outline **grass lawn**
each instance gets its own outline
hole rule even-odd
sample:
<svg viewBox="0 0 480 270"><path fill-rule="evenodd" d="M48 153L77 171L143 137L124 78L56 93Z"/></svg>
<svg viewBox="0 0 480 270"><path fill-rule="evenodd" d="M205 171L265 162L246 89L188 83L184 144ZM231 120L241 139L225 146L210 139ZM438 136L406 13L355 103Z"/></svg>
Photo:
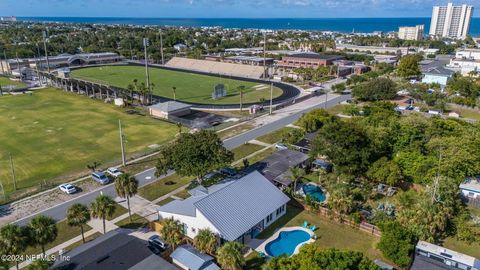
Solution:
<svg viewBox="0 0 480 270"><path fill-rule="evenodd" d="M0 88L1 86L4 91L10 90L6 88L13 85L15 88L19 88L26 87L26 86L23 82L11 80L10 79L6 77L0 76Z"/></svg>
<svg viewBox="0 0 480 270"><path fill-rule="evenodd" d="M67 222L68 221L64 220L62 221L57 223L58 234L57 237L54 242L50 243L45 246L45 251L49 250L50 249L71 239L81 235L81 231L79 227L72 227L68 226ZM39 254L42 252L41 247L28 247L24 254L29 255L34 255ZM86 232L92 229L90 226L86 225L84 227L84 232Z"/></svg>
<svg viewBox="0 0 480 270"><path fill-rule="evenodd" d="M191 196L188 192L188 190L184 189L186 190L183 190L173 195L180 198L185 199Z"/></svg>
<svg viewBox="0 0 480 270"><path fill-rule="evenodd" d="M162 144L172 139L177 131L175 125L150 118L146 116L125 114L122 109L75 94L52 89L36 90L33 95L5 96L0 99L0 138L0 178L8 193L14 189L11 181L9 153L13 158L18 189L37 187L45 181L49 184L68 180L68 177L88 172L86 165L94 161L98 161L106 165L121 160L118 133L118 120L121 118L124 132L126 152L130 156L151 151L148 146L154 144Z"/></svg>
<svg viewBox="0 0 480 270"><path fill-rule="evenodd" d="M137 229L141 227L143 227L149 223L149 221L141 216L137 214L133 214L132 216L132 220L131 222L129 217L128 217L114 224L122 228L131 229Z"/></svg>
<svg viewBox="0 0 480 270"><path fill-rule="evenodd" d="M102 235L104 235L103 234L99 232L96 232L91 235L87 237L85 237L85 243L92 241ZM78 241L69 246L64 249L66 251L70 251L77 247L78 247L84 244L82 240Z"/></svg>
<svg viewBox="0 0 480 270"><path fill-rule="evenodd" d="M173 198L169 197L165 199L160 201L161 202L155 203L160 206L161 206L165 205L174 200Z"/></svg>
<svg viewBox="0 0 480 270"><path fill-rule="evenodd" d="M475 242L470 244L464 241L459 241L452 237L448 237L448 238L444 240L443 245L445 247L474 257L479 258L480 258L480 244L479 242Z"/></svg>
<svg viewBox="0 0 480 270"><path fill-rule="evenodd" d="M266 100L270 100L270 86L264 85L261 90L256 90L261 87L254 88L260 84L256 83L229 79L225 77L222 78L185 72L181 72L155 68L149 68L151 81L155 86L153 90L154 94L171 98L173 98L173 92L172 87L176 87L176 99L182 101L209 104L236 104L240 102L239 91L237 88L242 85L245 86L243 98L243 102L247 103L254 102L258 102L262 97ZM144 82L145 78L145 71L144 67L138 66L105 66L73 70L71 76L88 80L99 81L119 87L126 88L129 84L133 84L133 79L138 79L138 83ZM224 84L227 92L227 96L220 99L214 100L210 97L216 84ZM274 98L280 96L283 92L278 88L274 88L273 93Z"/></svg>
<svg viewBox="0 0 480 270"><path fill-rule="evenodd" d="M277 142L281 141L282 138L284 134L294 129L294 128L289 127L285 127L275 131L259 137L256 139L259 141L271 144L277 143Z"/></svg>
<svg viewBox="0 0 480 270"><path fill-rule="evenodd" d="M455 108L451 110L459 113L461 117L466 118L473 119L479 121L480 121L480 112L476 110L472 109L464 108Z"/></svg>
<svg viewBox="0 0 480 270"><path fill-rule="evenodd" d="M273 147L271 147L253 156L248 159L249 163L249 164L253 164L264 159L269 156L275 152L276 152L276 149Z"/></svg>
<svg viewBox="0 0 480 270"><path fill-rule="evenodd" d="M247 143L247 144L242 145L232 150L232 151L234 154L234 160L236 161L241 159L251 154L264 148L266 147L262 146L259 146L261 145Z"/></svg>
<svg viewBox="0 0 480 270"><path fill-rule="evenodd" d="M292 203L288 205L286 214L260 234L257 238L265 239L272 235L276 229L282 227L297 226L301 226L305 220L310 224L318 226L318 228L315 232L318 238L318 240L314 243L323 248L334 248L359 251L362 252L372 259L379 258L385 261L388 261L382 255L380 251L375 248L379 239L378 238L346 225L340 224L318 214L300 209Z"/></svg>
<svg viewBox="0 0 480 270"><path fill-rule="evenodd" d="M250 124L246 123L233 127L216 133L222 139L230 138L250 130L254 128L254 126Z"/></svg>
<svg viewBox="0 0 480 270"><path fill-rule="evenodd" d="M167 194L172 191L181 187L182 186L187 184L194 179L191 177L183 177L176 175L178 174L173 174L141 188L139 188L138 194L142 197L148 200L152 201L162 196Z"/></svg>
<svg viewBox="0 0 480 270"><path fill-rule="evenodd" d="M112 220L124 214L128 213L128 209L127 209L122 206L118 204L115 205L115 210L112 216L111 217L107 217L107 220Z"/></svg>

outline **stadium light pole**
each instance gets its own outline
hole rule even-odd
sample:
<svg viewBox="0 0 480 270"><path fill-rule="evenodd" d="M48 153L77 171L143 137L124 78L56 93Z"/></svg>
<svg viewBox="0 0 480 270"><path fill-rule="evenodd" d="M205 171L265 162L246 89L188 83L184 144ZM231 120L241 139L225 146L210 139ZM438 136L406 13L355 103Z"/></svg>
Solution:
<svg viewBox="0 0 480 270"><path fill-rule="evenodd" d="M10 162L12 177L13 184L14 186L14 190L17 190L16 181L16 177L14 168L13 159L11 153L9 153Z"/></svg>
<svg viewBox="0 0 480 270"><path fill-rule="evenodd" d="M273 84L271 81L270 86L270 101L269 114L271 115L273 111Z"/></svg>
<svg viewBox="0 0 480 270"><path fill-rule="evenodd" d="M48 53L46 42L47 35L47 31L43 31L43 40L45 53L47 68L48 73L50 73L50 67Z"/></svg>
<svg viewBox="0 0 480 270"><path fill-rule="evenodd" d="M147 100L147 103L150 103L151 95L151 91L149 73L148 60L148 56L147 47L149 46L149 42L148 38L144 38L143 41L145 57L145 63L146 81L147 87L149 94L149 100Z"/></svg>
<svg viewBox="0 0 480 270"><path fill-rule="evenodd" d="M263 57L264 55L263 60L264 70L264 74L265 78L267 76L266 61L266 33L264 30L264 36Z"/></svg>

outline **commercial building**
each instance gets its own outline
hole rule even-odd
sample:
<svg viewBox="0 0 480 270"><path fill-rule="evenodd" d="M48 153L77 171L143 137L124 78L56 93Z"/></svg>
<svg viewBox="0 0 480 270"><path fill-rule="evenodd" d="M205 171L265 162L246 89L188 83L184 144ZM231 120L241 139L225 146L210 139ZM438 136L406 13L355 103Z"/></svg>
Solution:
<svg viewBox="0 0 480 270"><path fill-rule="evenodd" d="M408 40L419 40L423 39L424 27L424 25L417 25L412 27L406 26L399 27L398 37L399 39Z"/></svg>
<svg viewBox="0 0 480 270"><path fill-rule="evenodd" d="M451 59L449 64L446 66L460 72L461 74L466 75L472 71L476 72L480 71L480 49L463 49L457 51L455 57Z"/></svg>
<svg viewBox="0 0 480 270"><path fill-rule="evenodd" d="M465 39L468 34L470 26L471 18L473 14L473 7L465 4L460 6L454 6L451 2L446 6L434 6L433 8L431 21L429 34L433 36L446 38L459 39Z"/></svg>
<svg viewBox="0 0 480 270"><path fill-rule="evenodd" d="M432 270L453 270L457 269L462 270L480 270L480 260L473 257L439 246L423 241L419 241L415 248L415 257L412 265L411 270L423 270L427 269Z"/></svg>
<svg viewBox="0 0 480 270"><path fill-rule="evenodd" d="M282 57L282 60L278 61L277 66L280 68L292 69L299 68L317 68L323 66L332 65L333 61L337 60L344 59L344 56L335 55L331 55L309 54L301 53L299 54L288 55Z"/></svg>
<svg viewBox="0 0 480 270"><path fill-rule="evenodd" d="M286 213L286 204L290 199L259 172L255 171L237 180L233 179L228 179L209 187L199 186L189 191L191 196L184 200L175 200L158 208L159 215L162 219L171 218L177 220L183 224L185 234L190 238L194 238L200 229L209 229L217 235L221 243L225 241L237 241L243 243L247 243L276 220Z"/></svg>
<svg viewBox="0 0 480 270"><path fill-rule="evenodd" d="M15 16L0 16L0 21L5 22L15 22L17 20Z"/></svg>

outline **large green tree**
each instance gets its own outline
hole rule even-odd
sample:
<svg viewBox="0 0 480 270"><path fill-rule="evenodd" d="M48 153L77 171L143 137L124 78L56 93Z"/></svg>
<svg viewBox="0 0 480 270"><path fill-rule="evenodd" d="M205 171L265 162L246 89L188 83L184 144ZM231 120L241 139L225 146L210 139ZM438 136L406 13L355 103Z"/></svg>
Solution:
<svg viewBox="0 0 480 270"><path fill-rule="evenodd" d="M84 226L90 221L91 217L89 209L86 206L79 203L76 203L71 206L67 211L67 223L69 226L76 227L80 227L81 231L82 239L83 243L85 243L84 232Z"/></svg>
<svg viewBox="0 0 480 270"><path fill-rule="evenodd" d="M396 83L391 80L387 78L376 78L367 82L356 85L352 90L352 95L353 97L363 101L370 101L389 100L395 97L397 92Z"/></svg>
<svg viewBox="0 0 480 270"><path fill-rule="evenodd" d="M173 250L174 250L177 245L178 245L183 241L184 237L184 228L180 221L173 218L169 218L164 220L163 220L161 229L160 230L160 234L163 239L169 244L171 245Z"/></svg>
<svg viewBox="0 0 480 270"><path fill-rule="evenodd" d="M380 270L381 268L375 264L375 263L360 252L354 251L347 251L335 249L325 249L313 244L303 245L298 254L289 257L285 256L275 257L268 260L261 270L322 270L326 269L345 270Z"/></svg>
<svg viewBox="0 0 480 270"><path fill-rule="evenodd" d="M382 252L386 258L392 260L396 264L400 266L404 267L408 266L411 260L411 256L414 249L417 240L414 234L404 227L397 222L393 221L389 221L381 225L382 234L378 247Z"/></svg>
<svg viewBox="0 0 480 270"><path fill-rule="evenodd" d="M200 182L204 175L214 170L216 170L228 165L233 161L233 153L225 148L222 142L218 136L214 131L206 130L202 130L193 134L189 133L182 133L174 143L162 149L161 153L163 157L161 163L161 167L157 169L164 172L166 167L171 167L175 169L176 173L182 176L195 176Z"/></svg>
<svg viewBox="0 0 480 270"><path fill-rule="evenodd" d="M385 183L389 185L397 185L401 181L403 177L400 169L396 162L392 160L390 160L386 157L382 157L371 165L367 173L368 178L376 182L380 182Z"/></svg>
<svg viewBox="0 0 480 270"><path fill-rule="evenodd" d="M223 270L241 270L245 264L245 258L242 253L243 245L238 242L227 242L218 249L217 254L217 260Z"/></svg>
<svg viewBox="0 0 480 270"><path fill-rule="evenodd" d="M31 238L33 245L41 247L43 255L45 255L45 246L50 243L54 241L57 237L58 233L58 229L56 223L54 219L50 217L40 215L35 217L30 221L29 225L29 230L31 234Z"/></svg>
<svg viewBox="0 0 480 270"><path fill-rule="evenodd" d="M402 77L406 78L417 77L421 75L421 73L418 62L422 59L417 55L408 55L403 57L402 57L399 64L397 68L397 74Z"/></svg>
<svg viewBox="0 0 480 270"><path fill-rule="evenodd" d="M298 121L298 125L300 126L308 132L312 132L316 131L321 128L325 124L336 120L337 119L333 116L327 111L323 109L315 109L303 115Z"/></svg>
<svg viewBox="0 0 480 270"><path fill-rule="evenodd" d="M28 229L14 224L8 224L0 228L0 250L1 254L12 255L19 255L25 252L30 240L29 235ZM19 260L15 260L16 268L19 269Z"/></svg>
<svg viewBox="0 0 480 270"><path fill-rule="evenodd" d="M115 189L118 196L122 198L126 198L127 202L127 205L130 221L132 221L130 205L130 198L137 194L138 190L138 180L133 176L127 173L125 173L121 175L115 180Z"/></svg>
<svg viewBox="0 0 480 270"><path fill-rule="evenodd" d="M196 249L204 253L207 253L213 255L215 252L216 247L217 243L217 238L215 234L209 229L200 229L197 234L193 239L193 243Z"/></svg>
<svg viewBox="0 0 480 270"><path fill-rule="evenodd" d="M365 131L353 121L335 121L330 123L325 124L325 126L319 130L317 137L313 140L311 154L315 157L318 155L322 155L327 156L334 165L336 170L353 175L359 175L365 172L368 167L371 154L370 141Z"/></svg>

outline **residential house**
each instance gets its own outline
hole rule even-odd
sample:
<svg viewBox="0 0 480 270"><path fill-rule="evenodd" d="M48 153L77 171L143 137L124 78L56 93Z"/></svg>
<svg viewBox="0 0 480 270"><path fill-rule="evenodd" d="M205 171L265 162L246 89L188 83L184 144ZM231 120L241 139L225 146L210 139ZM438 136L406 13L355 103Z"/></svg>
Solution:
<svg viewBox="0 0 480 270"><path fill-rule="evenodd" d="M480 260L470 256L436 245L423 241L419 241L416 246L415 249L414 261L410 269L413 270L453 270L457 269L462 270L480 270Z"/></svg>
<svg viewBox="0 0 480 270"><path fill-rule="evenodd" d="M459 187L460 188L462 197L469 203L475 206L480 207L480 178L478 177L470 177L465 180Z"/></svg>
<svg viewBox="0 0 480 270"><path fill-rule="evenodd" d="M285 214L287 203L290 199L261 174L256 170L237 180L228 180L206 188L202 186L190 190L191 197L184 200L175 200L159 208L159 215L162 219L173 218L183 223L185 235L193 239L200 229L209 229L219 236L220 242L229 241L237 241L245 244L270 225L276 220Z"/></svg>

